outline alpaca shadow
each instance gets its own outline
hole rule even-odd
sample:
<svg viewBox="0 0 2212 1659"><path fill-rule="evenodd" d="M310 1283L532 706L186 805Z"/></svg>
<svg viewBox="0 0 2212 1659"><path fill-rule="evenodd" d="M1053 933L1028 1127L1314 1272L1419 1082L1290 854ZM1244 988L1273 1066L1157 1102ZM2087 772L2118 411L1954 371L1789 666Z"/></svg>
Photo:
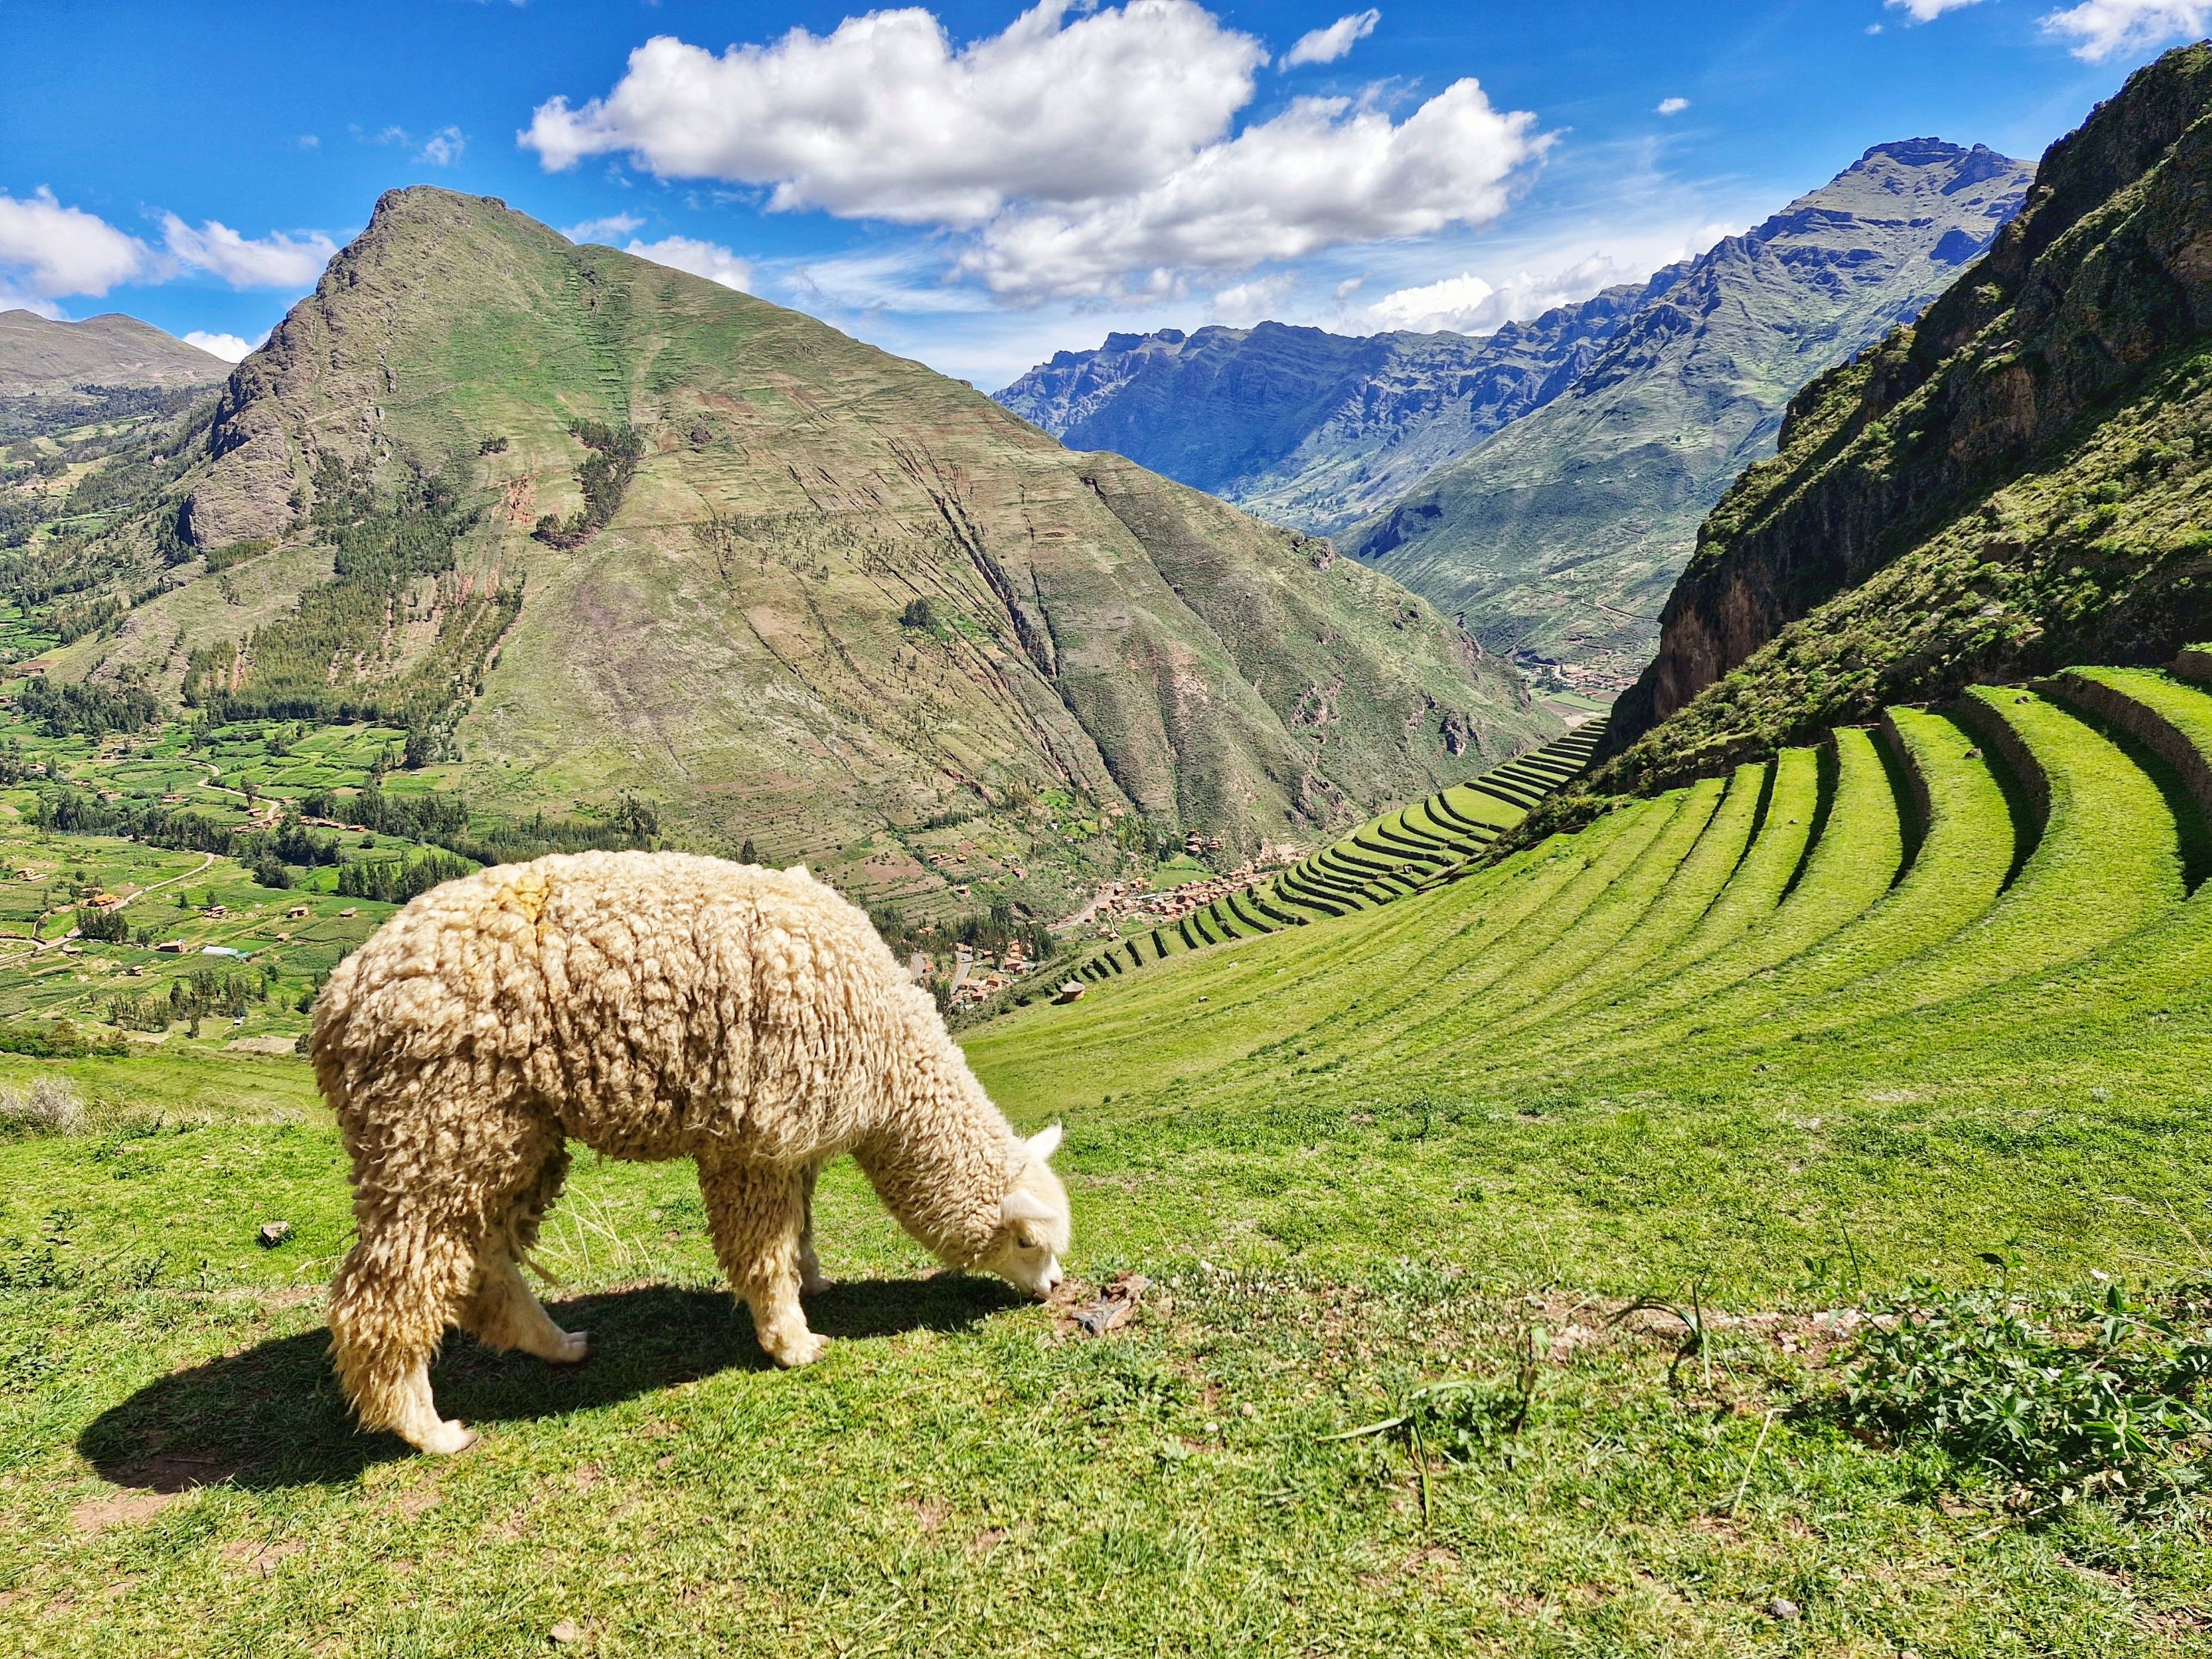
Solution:
<svg viewBox="0 0 2212 1659"><path fill-rule="evenodd" d="M332 1376L326 1334L319 1328L261 1344L157 1380L100 1415L80 1434L77 1449L102 1476L116 1485L169 1493L225 1483L254 1490L346 1482L373 1465L411 1454L394 1436L357 1431ZM729 1370L773 1370L755 1340L749 1315L724 1291L647 1285L548 1304L559 1324L592 1333L593 1354L577 1367L555 1367L526 1356L493 1352L461 1334L451 1334L431 1378L441 1411L475 1426L546 1419L598 1407ZM834 1340L870 1341L914 1330L962 1331L1020 1301L998 1280L945 1274L922 1280L863 1280L838 1284L805 1300L811 1328Z"/></svg>

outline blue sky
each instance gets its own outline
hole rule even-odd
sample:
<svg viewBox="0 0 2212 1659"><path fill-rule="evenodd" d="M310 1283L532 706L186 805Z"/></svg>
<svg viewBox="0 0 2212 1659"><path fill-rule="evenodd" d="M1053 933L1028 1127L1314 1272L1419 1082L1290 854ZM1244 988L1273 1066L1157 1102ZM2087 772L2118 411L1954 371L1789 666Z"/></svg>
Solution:
<svg viewBox="0 0 2212 1659"><path fill-rule="evenodd" d="M748 289L989 388L1059 347L1095 345L1107 331L1283 318L1355 332L1395 325L1480 329L1649 270L1756 221L1883 140L1929 134L2033 157L2157 51L2212 24L2210 0L1832 0L1668 6L1595 1L1250 4L1133 0L1115 6L952 3L870 15L850 4L702 5L676 0L410 0L405 3L15 3L0 7L0 301L74 318L123 309L173 331L258 341L391 186L423 181L500 197L535 216Z"/></svg>

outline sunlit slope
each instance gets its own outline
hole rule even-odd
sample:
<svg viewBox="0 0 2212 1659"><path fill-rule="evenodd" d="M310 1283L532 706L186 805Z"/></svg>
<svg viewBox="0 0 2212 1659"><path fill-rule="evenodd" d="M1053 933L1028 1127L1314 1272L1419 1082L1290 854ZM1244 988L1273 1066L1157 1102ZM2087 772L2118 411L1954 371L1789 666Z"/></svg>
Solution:
<svg viewBox="0 0 2212 1659"><path fill-rule="evenodd" d="M1503 831L1519 823L1532 805L1587 769L1606 728L1602 716L1541 747L1407 807L1385 812L1346 837L1285 869L1181 919L1100 950L1076 971L1092 981L1133 970L1179 953L1376 908L1459 878Z"/></svg>
<svg viewBox="0 0 2212 1659"><path fill-rule="evenodd" d="M1088 1133L1154 1151L1127 1178L1158 1183L1163 1231L1205 1230L1206 1193L1236 1191L1235 1208L1292 1255L1322 1236L1319 1218L1364 1204L1419 1248L1632 1285L1664 1270L1771 1282L1802 1270L1799 1259L1879 1243L1888 1257L1954 1261L1996 1248L2057 1259L2116 1228L2171 1243L2172 1218L2202 1217L2204 1200L2186 1164L2212 1152L2206 1121L2212 896L2201 887L2212 792L2212 694L2157 670L2082 669L2033 688L1981 688L1949 709L1893 708L1883 720L1632 805L1443 888L1098 984L1081 1005L1020 1012L973 1035L969 1051L995 1094L1018 1115L1067 1114L1079 1152ZM1405 1139L1435 1142L1405 1177Z"/></svg>

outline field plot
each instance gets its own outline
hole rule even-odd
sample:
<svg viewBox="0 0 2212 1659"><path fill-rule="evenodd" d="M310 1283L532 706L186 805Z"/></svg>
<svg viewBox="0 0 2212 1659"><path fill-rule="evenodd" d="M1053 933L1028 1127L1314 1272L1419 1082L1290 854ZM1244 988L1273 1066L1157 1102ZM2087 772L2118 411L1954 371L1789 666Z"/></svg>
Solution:
<svg viewBox="0 0 2212 1659"><path fill-rule="evenodd" d="M37 1078L74 1086L88 1123L0 1139L0 1653L778 1653L2188 1655L2212 1640L2212 1562L2197 1478L2212 1158L2212 896L2201 854L2212 786L2212 693L2151 671L2094 671L1918 710L1613 811L1582 830L1380 903L1369 888L1493 795L1468 787L1378 821L1298 875L1347 902L1332 918L1271 887L1205 914L1169 963L1140 938L1077 1005L1023 1008L969 1034L977 1070L1022 1127L1065 1118L1080 1285L1055 1306L1017 1305L977 1279L932 1272L845 1165L824 1181L819 1230L836 1287L809 1310L832 1348L805 1372L769 1371L715 1278L688 1167L581 1163L542 1250L560 1317L595 1332L596 1357L562 1374L453 1339L436 1374L442 1399L485 1434L461 1459L423 1460L348 1429L326 1371L319 1293L350 1228L340 1152L297 1060L169 1044L127 1057L0 1058L0 1103ZM1124 1273L1147 1280L1128 1325L1093 1340L1071 1314ZM2081 1406L2096 1364L2130 1382L2138 1445ZM1992 1405L2021 1431L1972 1450L1935 1418Z"/></svg>

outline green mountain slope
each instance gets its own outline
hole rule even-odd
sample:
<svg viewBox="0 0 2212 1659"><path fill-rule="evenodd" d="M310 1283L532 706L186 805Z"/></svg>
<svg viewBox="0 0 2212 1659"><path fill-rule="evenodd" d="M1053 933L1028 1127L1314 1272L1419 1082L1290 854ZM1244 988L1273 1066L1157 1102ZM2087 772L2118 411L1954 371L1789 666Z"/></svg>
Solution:
<svg viewBox="0 0 2212 1659"><path fill-rule="evenodd" d="M143 602L55 665L63 676L147 672L163 688L230 713L370 714L414 727L473 802L521 814L590 810L635 790L694 844L816 860L860 892L922 898L975 880L1032 884L1042 906L1110 858L1200 831L1235 854L1361 818L1374 805L1463 776L1559 729L1507 670L1390 580L1112 456L1077 456L964 386L768 303L605 248L580 248L497 202L421 188L385 197L368 229L227 386L174 521L153 538L172 572L151 599L128 569L115 578Z"/></svg>
<svg viewBox="0 0 2212 1659"><path fill-rule="evenodd" d="M1745 474L1702 530L1698 552L1667 607L1660 653L1620 706L1614 740L1643 739L1600 776L1603 785L1677 779L1872 710L1886 701L2085 660L2162 660L2212 630L2212 537L2204 531L2212 428L2212 214L2204 198L2212 149L2212 46L2177 51L2143 71L2044 158L2030 203L1981 264L1881 349L1812 384L1794 403L1778 458Z"/></svg>
<svg viewBox="0 0 2212 1659"><path fill-rule="evenodd" d="M1490 434L1558 395L1587 367L1626 316L1649 297L1649 286L1627 285L1478 337L1447 332L1350 337L1266 321L1249 329L1164 330L1149 335L1110 334L1098 350L1060 352L995 395L997 400L1079 449L1108 449L1276 522L1329 534L1389 503L1434 468L1465 453Z"/></svg>
<svg viewBox="0 0 2212 1659"><path fill-rule="evenodd" d="M230 372L224 362L148 324L119 313L108 313L75 322L48 319L24 309L0 311L0 398L66 392L81 386L178 388L214 386Z"/></svg>
<svg viewBox="0 0 2212 1659"><path fill-rule="evenodd" d="M1771 453L1786 401L1808 380L1916 315L1982 250L2022 199L2029 168L1988 150L1919 139L1875 147L1833 180L1743 235L1733 237L1671 272L1674 280L1623 325L1575 385L1347 533L1346 545L1464 620L1492 649L1527 651L1633 676L1651 652L1659 607L1690 554L1698 524L1745 465Z"/></svg>

